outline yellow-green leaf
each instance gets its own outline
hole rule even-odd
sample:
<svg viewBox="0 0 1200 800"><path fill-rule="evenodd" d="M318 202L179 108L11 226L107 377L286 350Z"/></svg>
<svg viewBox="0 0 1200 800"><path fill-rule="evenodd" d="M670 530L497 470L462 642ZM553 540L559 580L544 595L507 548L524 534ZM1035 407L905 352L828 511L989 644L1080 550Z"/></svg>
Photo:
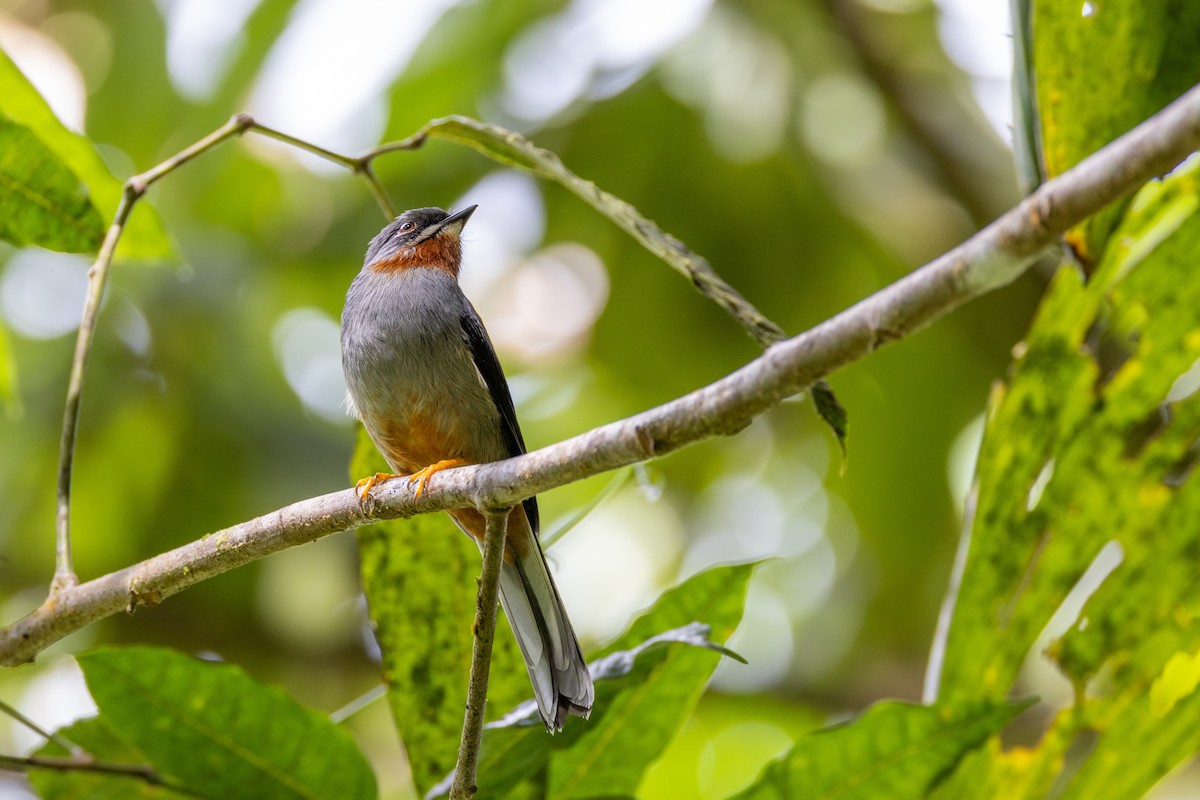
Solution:
<svg viewBox="0 0 1200 800"><path fill-rule="evenodd" d="M38 137L31 129L0 113L0 238L21 245L34 245L65 252L92 252L98 249L104 233L104 224L82 183L71 171Z"/></svg>
<svg viewBox="0 0 1200 800"><path fill-rule="evenodd" d="M91 140L64 127L37 91L7 55L0 49L0 112L33 132L37 137L85 186L103 222L100 233L114 217L122 196L122 182L113 176ZM143 200L131 216L117 251L117 258L142 259L165 259L172 255L173 249L157 213Z"/></svg>

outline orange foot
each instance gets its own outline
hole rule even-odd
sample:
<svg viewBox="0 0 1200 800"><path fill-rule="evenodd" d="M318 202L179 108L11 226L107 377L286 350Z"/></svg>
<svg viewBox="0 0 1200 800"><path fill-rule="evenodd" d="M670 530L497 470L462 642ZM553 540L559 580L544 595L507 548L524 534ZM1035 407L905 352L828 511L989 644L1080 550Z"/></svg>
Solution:
<svg viewBox="0 0 1200 800"><path fill-rule="evenodd" d="M416 481L417 487L415 494L414 499L419 499L427 482L435 473L445 469L461 466L469 463L462 459L454 458L439 461L424 468L408 476L408 482L410 486Z"/></svg>
<svg viewBox="0 0 1200 800"><path fill-rule="evenodd" d="M377 472L372 476L361 479L356 483L355 490L360 502L363 503L367 501L370 492L378 483L395 478L406 477L398 474Z"/></svg>

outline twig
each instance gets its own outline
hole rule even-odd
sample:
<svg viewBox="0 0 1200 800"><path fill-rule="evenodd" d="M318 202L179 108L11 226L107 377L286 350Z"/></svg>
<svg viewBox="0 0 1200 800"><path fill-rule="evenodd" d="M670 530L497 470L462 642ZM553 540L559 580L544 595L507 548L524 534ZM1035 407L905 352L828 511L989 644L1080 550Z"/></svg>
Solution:
<svg viewBox="0 0 1200 800"><path fill-rule="evenodd" d="M454 778L450 791L450 800L468 800L477 792L476 777L478 758L481 743L493 641L496 622L500 573L504 554L508 509L486 511L486 531L474 626L474 640L466 710Z"/></svg>
<svg viewBox="0 0 1200 800"><path fill-rule="evenodd" d="M46 730L12 706L0 700L0 711L42 738L57 745L77 759L84 756L86 751L68 740L59 733Z"/></svg>
<svg viewBox="0 0 1200 800"><path fill-rule="evenodd" d="M78 584L73 565L70 541L70 501L74 456L85 371L95 332L96 320L116 247L135 204L155 182L227 140L251 131L301 149L342 166L363 177L384 214L390 219L396 215L394 206L372 168L372 160L380 153L371 151L357 157L345 156L257 123L249 114L237 114L221 127L163 162L126 181L121 201L93 265L89 271L89 286L78 332L69 381L61 436L56 505L56 568L49 592L52 598L62 589Z"/></svg>
<svg viewBox="0 0 1200 800"><path fill-rule="evenodd" d="M387 685L379 684L329 714L330 721L336 724L341 724L375 702L385 697L387 693Z"/></svg>
<svg viewBox="0 0 1200 800"><path fill-rule="evenodd" d="M107 232L95 262L89 271L89 286L78 332L69 381L60 444L56 518L56 568L50 591L51 598L59 591L78 583L74 572L70 542L70 498L74 451L77 433L85 370L95 332L96 320L114 253L134 204L143 196L149 187L163 176L227 139L240 134L253 123L249 117L240 115L232 118L221 128L153 168L127 181L113 222Z"/></svg>
<svg viewBox="0 0 1200 800"><path fill-rule="evenodd" d="M659 407L515 459L446 471L424 492L418 511L408 490L392 483L380 489L370 515L364 514L352 489L306 500L84 584L65 588L28 616L0 630L0 664L22 664L68 633L120 610L153 603L199 581L274 552L370 521L467 506L488 508L509 505L564 484L654 457L711 436L734 433L763 411L812 385L817 379L915 331L970 300L1011 282L1065 231L1113 201L1174 167L1200 146L1200 87L1195 87L1158 114L1061 175L1042 185L1034 194L960 246L808 332L778 344L740 370L704 388Z"/></svg>
<svg viewBox="0 0 1200 800"><path fill-rule="evenodd" d="M198 798L205 797L184 786L165 779L149 766L144 765L99 761L88 758L61 757L32 755L23 757L0 754L0 770L26 772L36 769L42 769L63 772L80 772L134 778L155 786L168 788L175 793Z"/></svg>

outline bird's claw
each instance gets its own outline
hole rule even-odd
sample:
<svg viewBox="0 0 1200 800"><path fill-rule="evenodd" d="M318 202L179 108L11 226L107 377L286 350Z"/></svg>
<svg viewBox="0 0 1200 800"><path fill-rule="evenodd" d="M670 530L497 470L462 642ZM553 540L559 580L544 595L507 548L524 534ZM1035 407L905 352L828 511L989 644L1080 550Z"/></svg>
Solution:
<svg viewBox="0 0 1200 800"><path fill-rule="evenodd" d="M422 494L426 484L433 474L442 470L465 465L467 462L462 459L455 458L442 460L428 466L408 476L408 483L410 487L415 481L417 485L414 496L414 500L419 499Z"/></svg>
<svg viewBox="0 0 1200 800"><path fill-rule="evenodd" d="M365 504L369 499L369 495L372 489L381 482L395 478L405 477L397 474L378 472L373 475L356 481L355 492L359 500L360 504Z"/></svg>

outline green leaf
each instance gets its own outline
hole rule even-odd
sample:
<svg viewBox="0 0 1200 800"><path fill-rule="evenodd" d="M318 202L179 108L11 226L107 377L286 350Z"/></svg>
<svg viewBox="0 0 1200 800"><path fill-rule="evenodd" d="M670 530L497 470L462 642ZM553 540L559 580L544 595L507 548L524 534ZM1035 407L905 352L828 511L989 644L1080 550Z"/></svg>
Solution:
<svg viewBox="0 0 1200 800"><path fill-rule="evenodd" d="M1057 717L1035 754L1000 764L976 764L963 785L980 783L984 774L1020 775L1025 789L1011 796L1042 797L1056 781L1067 786L1062 797L1139 797L1170 769L1200 749L1200 693L1175 677L1181 658L1200 649L1200 590L1194 578L1200 570L1200 483L1190 479L1200 440L1200 393L1195 392L1195 366L1200 360L1200 282L1194 279L1195 252L1200 251L1200 161L1193 160L1163 181L1149 184L1135 197L1089 283L1072 268L1061 269L1042 304L1008 387L994 393L978 464L978 493L967 553L943 653L939 697L952 702L1007 696L1025 658L1073 590L1083 606L1077 624L1067 617L1046 651L1072 682L1080 704ZM1089 744L1075 776L1061 777L1062 755L1082 738Z"/></svg>
<svg viewBox="0 0 1200 800"><path fill-rule="evenodd" d="M786 755L768 765L753 785L735 797L739 800L762 800L772 798L820 798L897 800L923 798L967 753L1001 730L1034 700L1012 703L992 703L984 702L922 706L890 701L876 704L855 720L802 737Z"/></svg>
<svg viewBox="0 0 1200 800"><path fill-rule="evenodd" d="M1049 178L1058 175L1153 114L1200 81L1200 4L1185 0L1145 3L1134 0L1107 0L1085 4L1074 2L1033 2L1031 11L1032 49L1031 69L1036 90L1044 168ZM1070 232L1066 237L1086 264L1095 264L1128 203L1116 203Z"/></svg>
<svg viewBox="0 0 1200 800"><path fill-rule="evenodd" d="M405 746L417 792L424 793L454 766L462 727L473 643L472 630L481 557L476 543L458 530L446 514L424 514L408 519L379 523L357 529L362 582L377 640L382 650L382 667L392 713ZM523 660L507 622L501 613L497 622L489 684L488 710L503 711L528 696L531 690ZM351 474L359 478L387 469L365 432L361 428Z"/></svg>
<svg viewBox="0 0 1200 800"><path fill-rule="evenodd" d="M1192 493L1171 485L1172 468L1180 467L1200 429L1200 408L1193 394L1163 406L1174 383L1200 356L1200 283L1190 278L1200 234L1196 180L1200 162L1193 162L1163 183L1148 186L1135 201L1117 241L1087 286L1073 269L1061 269L1042 304L1009 387L995 396L978 462L979 494L964 577L950 628L941 683L941 697L1004 696L1033 641L1103 546L1111 540L1123 545L1125 561L1188 546L1190 525L1173 538L1158 535L1173 515L1192 509ZM1174 587L1158 578L1130 588L1134 595L1119 595L1130 604L1179 600L1189 583ZM1077 647L1069 656L1071 671L1084 681L1098 670L1108 650L1095 646L1086 653ZM1099 627L1080 637L1080 642L1101 636ZM1147 252L1146 236L1160 243ZM1159 542L1153 550L1146 546L1152 536Z"/></svg>
<svg viewBox="0 0 1200 800"><path fill-rule="evenodd" d="M73 800L106 798L136 800L172 800L197 796L189 791L176 791L170 787L149 781L142 777L92 772L33 769L27 774L42 800ZM147 767L149 762L145 755L119 737L115 731L101 718L96 717L78 721L58 731L68 741L84 749L95 761L110 764ZM69 753L51 741L35 752L38 757L67 757Z"/></svg>
<svg viewBox="0 0 1200 800"><path fill-rule="evenodd" d="M659 662L657 658L645 655L670 645L683 644L725 655L746 664L742 657L709 639L710 627L701 623L693 623L658 635L629 650L618 651L593 661L589 668L600 696L611 695L613 687L627 684L635 686L642 684ZM537 746L537 731L541 729L541 718L535 701L530 698L501 719L487 725L484 731L494 747L497 741L513 749L503 762L489 763L489 791L509 791L534 770L541 771L545 765L545 755ZM454 776L451 772L425 796L433 799L448 794ZM630 680L621 685L614 682L632 675ZM526 739L533 743L532 748L520 744ZM544 790L538 790L538 796L544 796Z"/></svg>
<svg viewBox="0 0 1200 800"><path fill-rule="evenodd" d="M104 234L104 223L88 196L87 191L70 169L49 150L32 130L0 113L0 237L18 245L35 245L66 252L92 252L98 249Z"/></svg>
<svg viewBox="0 0 1200 800"><path fill-rule="evenodd" d="M157 772L196 793L217 800L244 798L376 798L374 774L348 732L329 721L328 717L301 706L279 688L257 682L236 666L206 662L169 650L146 647L100 649L77 658L103 721L146 757Z"/></svg>
<svg viewBox="0 0 1200 800"><path fill-rule="evenodd" d="M819 380L810 390L814 404L821 418L829 427L837 439L842 455L843 469L847 456L848 422L848 415L830 386L825 380Z"/></svg>
<svg viewBox="0 0 1200 800"><path fill-rule="evenodd" d="M100 239L106 226L114 217L123 193L122 183L111 172L92 143L87 138L69 130L57 119L44 100L6 54L0 49L0 113L33 131L36 136L85 186L101 218ZM157 214L144 199L131 215L116 254L118 258L135 259L165 259L172 255L173 249Z"/></svg>
<svg viewBox="0 0 1200 800"><path fill-rule="evenodd" d="M551 737L540 726L487 728L478 766L479 795L485 797L503 797L525 783L534 796L549 798L591 797L633 794L647 767L659 756L691 712L721 656L710 649L691 647L637 649L666 630L685 628L695 620L711 627L711 642L722 643L741 620L746 588L754 564L717 567L696 575L665 593L651 609L639 617L625 634L591 660L598 664L603 657L632 650L638 654L633 671L610 680L597 680L595 705L588 721L572 721L561 734Z"/></svg>

